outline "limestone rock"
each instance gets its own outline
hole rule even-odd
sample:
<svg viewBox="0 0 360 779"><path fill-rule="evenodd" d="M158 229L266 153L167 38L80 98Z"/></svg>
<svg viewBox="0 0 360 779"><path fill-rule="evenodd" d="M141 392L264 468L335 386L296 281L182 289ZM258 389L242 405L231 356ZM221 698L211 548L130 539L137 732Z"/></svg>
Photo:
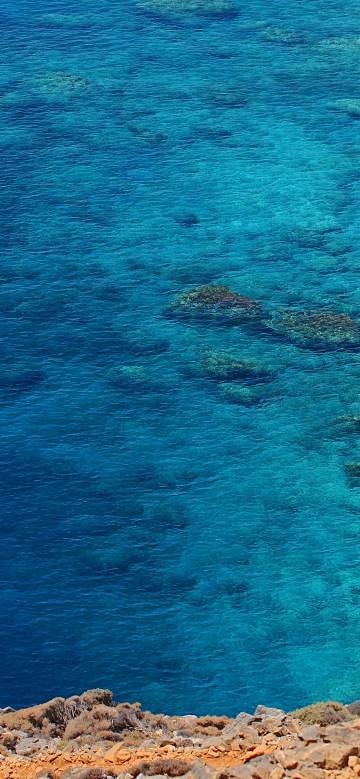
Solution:
<svg viewBox="0 0 360 779"><path fill-rule="evenodd" d="M303 729L299 735L300 739L307 743L316 742L320 739L320 727L316 725L309 725Z"/></svg>
<svg viewBox="0 0 360 779"><path fill-rule="evenodd" d="M328 770L334 770L341 769L347 766L349 756L358 756L359 752L359 746L346 745L339 743L332 743L330 744L318 744L305 751L304 756L308 761L321 768Z"/></svg>
<svg viewBox="0 0 360 779"><path fill-rule="evenodd" d="M25 738L17 742L15 749L16 754L20 756L28 756L38 752L48 746L48 741L45 739L41 739L34 737L28 737L30 738Z"/></svg>
<svg viewBox="0 0 360 779"><path fill-rule="evenodd" d="M277 708L262 706L264 705L258 705L255 711L254 716L255 719L262 718L285 718L286 714L283 710Z"/></svg>

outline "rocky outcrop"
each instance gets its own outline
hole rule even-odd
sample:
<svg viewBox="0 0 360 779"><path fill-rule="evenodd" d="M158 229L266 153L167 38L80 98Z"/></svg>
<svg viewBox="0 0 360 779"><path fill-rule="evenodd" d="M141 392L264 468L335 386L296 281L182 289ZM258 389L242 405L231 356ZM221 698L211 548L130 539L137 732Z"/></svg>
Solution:
<svg viewBox="0 0 360 779"><path fill-rule="evenodd" d="M349 348L360 347L360 329L358 323L347 314L328 311L308 311L287 310L276 313L269 322L269 326L272 331L286 337L300 345L330 349Z"/></svg>
<svg viewBox="0 0 360 779"><path fill-rule="evenodd" d="M0 710L0 779L121 779L183 777L187 779L327 779L339 777L350 779L360 776L360 701L347 706L336 702L318 703L289 714L281 710L259 706L253 714L240 713L236 718L213 716L200 717L156 715L142 710L140 704L116 703L109 690L92 690L67 699L56 698L46 703L18 711L7 709Z"/></svg>
<svg viewBox="0 0 360 779"><path fill-rule="evenodd" d="M198 319L215 320L222 323L235 324L258 318L261 313L261 308L258 302L235 292L225 285L213 284L191 289L180 294L169 306L166 312L168 316L190 319Z"/></svg>

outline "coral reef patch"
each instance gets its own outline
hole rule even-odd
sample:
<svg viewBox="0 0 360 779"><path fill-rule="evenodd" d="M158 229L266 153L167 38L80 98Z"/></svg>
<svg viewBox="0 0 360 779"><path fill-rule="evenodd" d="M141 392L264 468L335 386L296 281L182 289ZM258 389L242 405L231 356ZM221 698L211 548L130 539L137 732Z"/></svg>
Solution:
<svg viewBox="0 0 360 779"><path fill-rule="evenodd" d="M269 326L272 331L284 335L299 344L327 348L351 348L360 346L360 329L358 323L347 314L328 311L298 311L294 310L276 313L270 320Z"/></svg>
<svg viewBox="0 0 360 779"><path fill-rule="evenodd" d="M172 301L165 312L169 315L192 319L201 318L229 324L237 324L258 318L261 314L261 307L259 303L246 296L241 295L224 285L214 284L191 289L182 293Z"/></svg>

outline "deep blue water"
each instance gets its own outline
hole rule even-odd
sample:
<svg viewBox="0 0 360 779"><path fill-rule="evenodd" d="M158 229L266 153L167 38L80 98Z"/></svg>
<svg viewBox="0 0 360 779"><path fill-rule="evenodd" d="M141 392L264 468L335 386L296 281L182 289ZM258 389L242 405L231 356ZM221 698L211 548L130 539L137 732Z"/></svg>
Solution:
<svg viewBox="0 0 360 779"><path fill-rule="evenodd" d="M353 699L360 696L360 487L346 476L345 463L360 461L359 435L336 426L338 416L359 414L360 353L355 349L318 349L251 328L169 318L164 312L176 294L200 284L221 283L260 302L269 311L290 308L344 312L360 318L359 277L360 101L360 68L359 3L322 0L248 0L214 12L214 0L196 10L174 0L172 10L159 0L79 0L75 6L66 0L0 2L2 39L0 76L1 400L0 705L18 706L96 686L112 687L119 699L138 700L152 710L237 713L260 702L290 708L318 698ZM208 349L231 351L273 370L273 381L244 389L259 394L259 403L233 403L220 384L199 374L199 363Z"/></svg>

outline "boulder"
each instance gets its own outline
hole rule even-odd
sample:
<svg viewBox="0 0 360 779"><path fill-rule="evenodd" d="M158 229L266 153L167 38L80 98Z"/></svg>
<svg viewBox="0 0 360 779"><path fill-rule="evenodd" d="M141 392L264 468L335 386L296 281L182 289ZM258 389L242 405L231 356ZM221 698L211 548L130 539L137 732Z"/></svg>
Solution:
<svg viewBox="0 0 360 779"><path fill-rule="evenodd" d="M282 719L286 717L286 713L282 710L277 708L271 707L267 707L262 705L258 705L254 713L254 719L273 718L280 718Z"/></svg>
<svg viewBox="0 0 360 779"><path fill-rule="evenodd" d="M360 700L357 700L347 705L346 709L347 708L351 715L355 717L359 717L360 715ZM356 417L359 419L359 433L360 431L360 417Z"/></svg>
<svg viewBox="0 0 360 779"><path fill-rule="evenodd" d="M292 779L325 779L325 777L329 776L324 770L308 763L302 763L300 767L293 772L291 774Z"/></svg>
<svg viewBox="0 0 360 779"><path fill-rule="evenodd" d="M49 742L45 739L33 737L30 737L19 740L15 746L15 751L18 756L27 757L31 755L40 751L48 746Z"/></svg>
<svg viewBox="0 0 360 779"><path fill-rule="evenodd" d="M320 739L320 729L319 725L309 725L303 728L299 734L299 738L303 741L307 743L316 742Z"/></svg>
<svg viewBox="0 0 360 779"><path fill-rule="evenodd" d="M291 770L296 768L298 764L298 758L294 750L286 750L278 749L273 753L276 760L283 768L287 770Z"/></svg>
<svg viewBox="0 0 360 779"><path fill-rule="evenodd" d="M348 760L350 756L359 756L359 746L347 745L340 743L332 743L330 744L318 744L304 750L303 760L311 763L318 767L323 768L326 770L338 770L344 768L348 765Z"/></svg>

